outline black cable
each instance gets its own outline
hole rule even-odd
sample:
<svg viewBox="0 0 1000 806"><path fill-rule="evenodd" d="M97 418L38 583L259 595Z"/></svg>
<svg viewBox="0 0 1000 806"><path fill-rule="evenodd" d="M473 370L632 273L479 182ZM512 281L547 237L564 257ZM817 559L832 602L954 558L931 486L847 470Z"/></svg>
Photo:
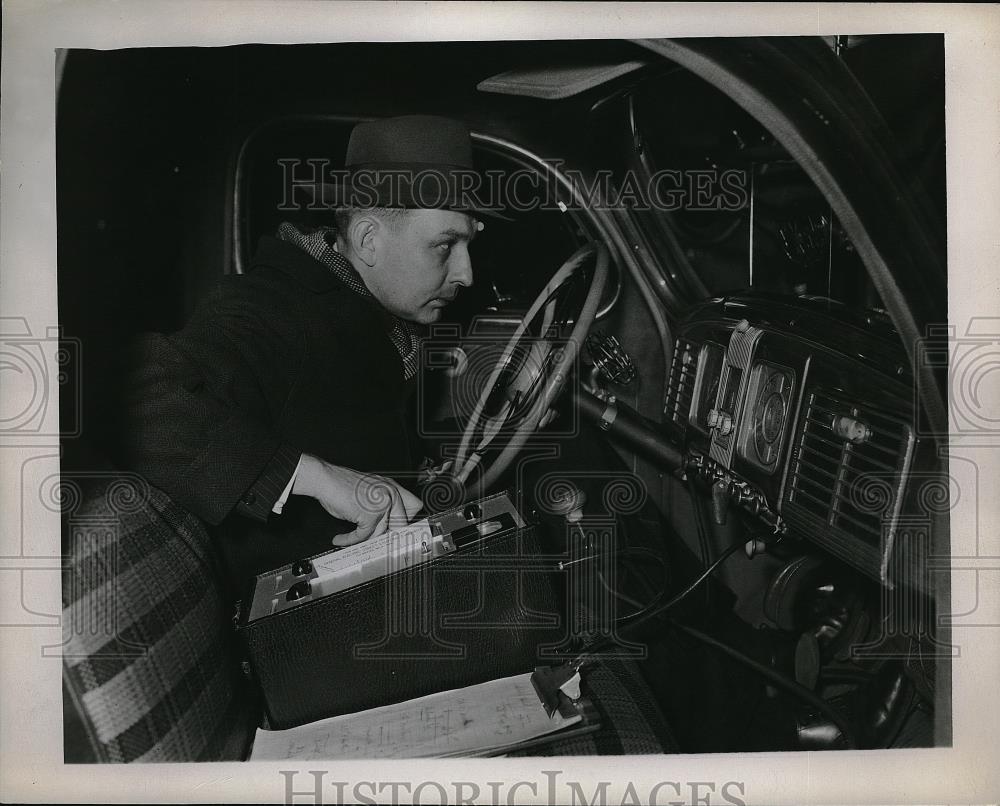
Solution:
<svg viewBox="0 0 1000 806"><path fill-rule="evenodd" d="M661 600L666 597L666 592L661 594L643 611L623 617L615 622L619 624L628 622L627 626L635 627L659 615L673 607L689 595L717 569L722 563L743 546L743 542L732 545L727 549L700 575L687 588L660 605Z"/></svg>
<svg viewBox="0 0 1000 806"><path fill-rule="evenodd" d="M614 550L607 553L619 558L627 559L636 555L643 555L652 558L657 561L665 568L667 564L664 558L659 554L651 549L639 546L633 546ZM557 564L557 569L561 571L574 565L588 562L592 562L602 557L606 556L606 553L592 554L570 560L562 561ZM573 525L578 527L578 523Z"/></svg>
<svg viewBox="0 0 1000 806"><path fill-rule="evenodd" d="M666 582L667 577L666 568L666 561L662 556L651 550L643 547L628 547L612 552L616 558L627 559L636 555L644 555L658 561L664 570L664 586ZM600 570L597 570L596 575L601 584L607 592L641 611L650 605L640 601L611 587ZM601 558L604 554L594 554L571 560L560 562L558 566L560 571L574 565L586 562L590 562ZM578 528L580 524L572 524Z"/></svg>
<svg viewBox="0 0 1000 806"><path fill-rule="evenodd" d="M844 718L835 708L812 691L793 680L736 649L695 628L672 620L673 625L680 630L751 668L774 685L798 697L826 715L840 731L849 748L854 749L858 748L853 730ZM736 543L728 548L697 578L682 591L663 604L656 604L665 594L660 596L643 611L616 620L616 625L629 622L623 626L633 628L667 611L689 595L727 559L744 544ZM604 646L612 643L611 638L604 638L580 652L570 663L577 669Z"/></svg>
<svg viewBox="0 0 1000 806"><path fill-rule="evenodd" d="M731 546L721 554L719 558L686 588L666 602L660 603L665 596L665 592L657 596L644 610L619 618L614 621L615 626L622 626L632 629L673 607L691 593L721 565L730 556L741 547L741 542ZM596 652L614 643L613 637L603 637L592 644L582 649L569 664L578 668ZM592 556L560 565L561 569L566 566L574 563L592 559Z"/></svg>
<svg viewBox="0 0 1000 806"><path fill-rule="evenodd" d="M687 625L674 621L673 624L677 629L731 657L755 671L776 686L798 697L826 715L840 731L845 741L850 749L860 749L855 739L853 730L843 716L829 703L810 690L784 675L711 636Z"/></svg>
<svg viewBox="0 0 1000 806"><path fill-rule="evenodd" d="M601 571L597 571L597 577L607 592L630 605L639 609L645 608L645 604L621 592L610 587L604 577Z"/></svg>

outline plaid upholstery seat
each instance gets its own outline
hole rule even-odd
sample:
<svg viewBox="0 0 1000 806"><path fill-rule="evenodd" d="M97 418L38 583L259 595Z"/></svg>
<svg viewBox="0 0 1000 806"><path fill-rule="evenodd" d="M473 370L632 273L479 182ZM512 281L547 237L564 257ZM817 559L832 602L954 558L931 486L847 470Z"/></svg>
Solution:
<svg viewBox="0 0 1000 806"><path fill-rule="evenodd" d="M118 474L63 478L64 507L63 640L63 676L68 736L76 729L88 739L90 757L67 750L67 761L148 762L240 759L246 752L259 713L244 689L228 608L221 595L211 542L202 524L140 478Z"/></svg>

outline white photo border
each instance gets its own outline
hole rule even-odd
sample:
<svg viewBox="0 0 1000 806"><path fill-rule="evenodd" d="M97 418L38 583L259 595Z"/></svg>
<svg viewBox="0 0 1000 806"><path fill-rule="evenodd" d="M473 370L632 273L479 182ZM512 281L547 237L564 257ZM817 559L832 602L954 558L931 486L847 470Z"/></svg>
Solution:
<svg viewBox="0 0 1000 806"><path fill-rule="evenodd" d="M58 321L56 287L55 74L57 49L228 45L240 43L762 35L812 35L941 32L946 36L949 317L960 334L974 317L1000 317L1000 8L993 5L786 4L442 3L387 4L302 1L164 0L157 2L6 0L3 9L0 266L0 314L43 330ZM977 512L959 507L952 513L952 535L978 528L982 553L995 559L973 571L979 592L977 627L955 627L952 640L963 648L953 667L953 747L915 750L552 759L497 759L454 761L334 762L324 765L327 781L478 782L488 803L488 781L535 781L537 796L524 786L515 797L542 803L546 798L544 770L557 770L589 791L601 780L611 781L607 802L620 804L630 781L640 794L660 782L743 782L742 800L750 804L889 803L982 803L1000 799L1000 766L996 762L1000 716L1000 510L987 488ZM0 800L7 802L284 802L288 763L236 763L64 766L60 659L42 656L40 646L60 643L60 613L59 514L46 509L15 519L22 493L20 468L30 457L59 455L58 439L1 444L0 531ZM984 446L976 454L981 479L998 479L1000 448ZM306 788L314 763L301 766L295 790ZM20 612L35 614L38 621L18 622ZM336 802L335 788L327 788L323 802ZM970 582L954 573L953 588Z"/></svg>

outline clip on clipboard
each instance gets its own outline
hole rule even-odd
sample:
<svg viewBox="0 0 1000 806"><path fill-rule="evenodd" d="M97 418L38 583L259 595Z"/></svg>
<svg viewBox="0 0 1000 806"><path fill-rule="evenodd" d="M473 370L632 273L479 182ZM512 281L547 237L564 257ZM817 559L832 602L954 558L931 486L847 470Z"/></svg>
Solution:
<svg viewBox="0 0 1000 806"><path fill-rule="evenodd" d="M551 717L557 710L564 716L568 715L564 711L572 708L581 698L579 665L568 663L557 667L536 667L531 676L531 682L547 714Z"/></svg>

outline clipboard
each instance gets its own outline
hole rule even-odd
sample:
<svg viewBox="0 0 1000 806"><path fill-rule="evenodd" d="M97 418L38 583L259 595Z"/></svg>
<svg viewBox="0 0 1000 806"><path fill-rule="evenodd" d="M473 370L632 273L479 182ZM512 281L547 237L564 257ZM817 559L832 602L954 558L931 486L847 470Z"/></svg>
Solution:
<svg viewBox="0 0 1000 806"><path fill-rule="evenodd" d="M424 696L402 703L329 718L284 730L258 730L248 761L310 761L357 759L492 757L595 731L600 727L600 717L591 702L582 696L576 703L566 698L551 715L532 685L529 673Z"/></svg>

